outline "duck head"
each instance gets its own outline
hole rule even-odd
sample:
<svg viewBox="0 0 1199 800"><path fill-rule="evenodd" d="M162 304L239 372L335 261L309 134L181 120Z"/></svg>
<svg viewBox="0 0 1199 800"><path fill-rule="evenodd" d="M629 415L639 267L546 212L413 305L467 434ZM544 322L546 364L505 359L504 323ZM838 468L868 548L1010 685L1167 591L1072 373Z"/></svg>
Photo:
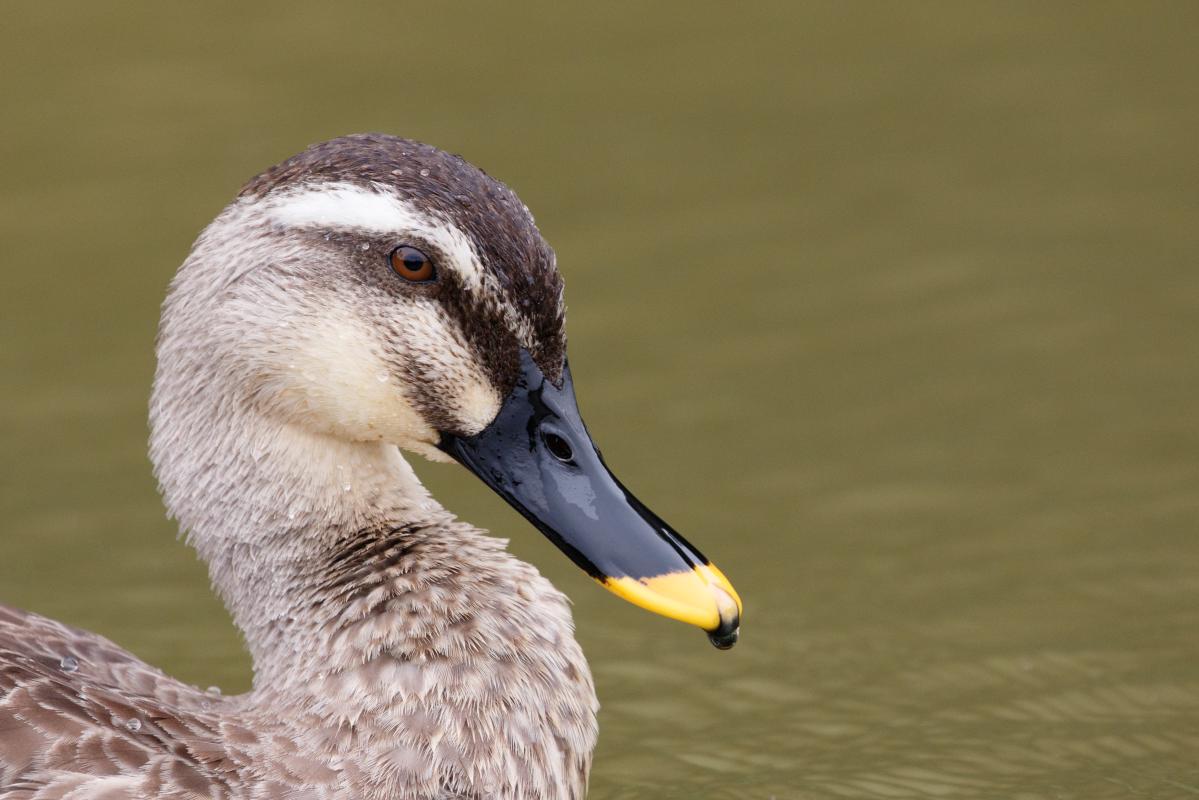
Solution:
<svg viewBox="0 0 1199 800"><path fill-rule="evenodd" d="M501 496L601 585L640 607L703 628L717 647L731 647L737 637L742 604L728 581L703 555L631 494L607 468L580 415L566 354L562 284L553 255L528 210L510 189L459 158L415 141L363 134L316 145L256 177L199 239L190 261L219 268L220 275L197 275L198 266L185 264L175 281L196 284L171 296L189 298L191 315L206 315L207 329L226 329L211 357L223 359L255 410L316 433L352 441L382 441L431 459L458 461Z"/></svg>

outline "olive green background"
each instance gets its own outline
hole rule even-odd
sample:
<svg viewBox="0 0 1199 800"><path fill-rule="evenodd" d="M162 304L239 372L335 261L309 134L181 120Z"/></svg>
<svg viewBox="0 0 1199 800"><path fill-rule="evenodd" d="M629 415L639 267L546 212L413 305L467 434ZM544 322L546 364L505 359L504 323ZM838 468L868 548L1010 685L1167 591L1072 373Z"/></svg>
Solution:
<svg viewBox="0 0 1199 800"><path fill-rule="evenodd" d="M765 3L443 4L7 2L0 11L0 255L0 599L99 631L189 682L237 691L248 686L248 661L199 564L164 517L144 451L158 302L193 238L250 175L315 141L354 131L391 131L457 151L516 188L555 247L567 282L571 358L582 409L609 462L628 485L726 570L747 604L741 645L717 653L696 630L649 615L601 591L478 482L453 466L416 465L445 505L497 533L570 595L603 702L593 798L1181 798L1199 795L1199 13L1196 3Z"/></svg>

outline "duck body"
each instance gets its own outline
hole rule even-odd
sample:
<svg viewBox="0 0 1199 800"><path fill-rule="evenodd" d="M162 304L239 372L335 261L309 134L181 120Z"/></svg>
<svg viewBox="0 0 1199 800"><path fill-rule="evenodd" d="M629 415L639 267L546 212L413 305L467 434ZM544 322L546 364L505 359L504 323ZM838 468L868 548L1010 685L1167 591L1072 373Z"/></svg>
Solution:
<svg viewBox="0 0 1199 800"><path fill-rule="evenodd" d="M497 539L457 519L429 496L401 452L460 463L483 479L604 586L639 605L703 627L720 647L735 641L741 603L719 571L612 478L579 419L566 360L561 278L529 212L510 190L464 161L427 145L384 135L360 135L319 144L254 178L198 239L174 280L163 308L151 409L151 457L168 510L204 561L253 658L254 687L244 695L224 697L176 681L105 639L14 608L0 607L0 800L148 800L152 798L284 798L570 800L584 796L597 732L598 703L565 596Z"/></svg>

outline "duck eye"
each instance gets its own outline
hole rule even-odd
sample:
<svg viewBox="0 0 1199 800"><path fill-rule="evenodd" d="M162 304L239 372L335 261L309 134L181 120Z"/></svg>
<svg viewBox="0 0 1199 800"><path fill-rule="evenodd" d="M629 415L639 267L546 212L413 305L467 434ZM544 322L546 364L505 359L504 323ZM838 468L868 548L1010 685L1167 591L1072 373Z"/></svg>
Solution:
<svg viewBox="0 0 1199 800"><path fill-rule="evenodd" d="M389 257L392 268L399 276L410 282L430 282L436 279L436 271L432 262L423 252L411 246L401 245L392 250Z"/></svg>

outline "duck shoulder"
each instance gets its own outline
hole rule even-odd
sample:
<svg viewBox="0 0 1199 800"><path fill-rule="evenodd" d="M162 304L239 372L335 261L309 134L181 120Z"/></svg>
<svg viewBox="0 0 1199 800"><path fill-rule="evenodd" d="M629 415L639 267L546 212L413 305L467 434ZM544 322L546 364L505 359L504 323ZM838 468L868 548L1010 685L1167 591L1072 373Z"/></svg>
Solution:
<svg viewBox="0 0 1199 800"><path fill-rule="evenodd" d="M108 798L228 798L229 788L238 770L239 753L231 746L230 731L222 731L216 714L204 713L205 693L168 677L102 637L12 607L0 606L0 798L38 800Z"/></svg>

